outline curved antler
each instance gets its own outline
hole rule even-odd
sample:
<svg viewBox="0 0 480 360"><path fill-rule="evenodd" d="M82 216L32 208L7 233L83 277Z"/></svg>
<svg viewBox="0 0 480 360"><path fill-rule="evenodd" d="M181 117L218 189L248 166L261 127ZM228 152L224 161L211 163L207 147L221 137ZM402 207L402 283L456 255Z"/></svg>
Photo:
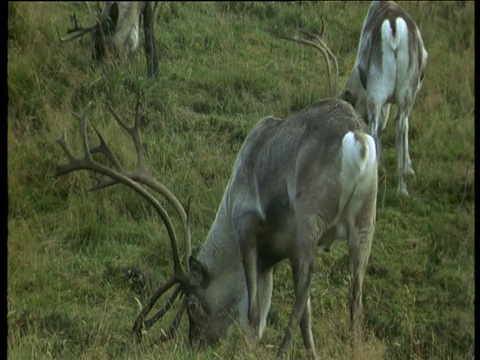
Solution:
<svg viewBox="0 0 480 360"><path fill-rule="evenodd" d="M62 38L58 32L58 30L57 29L57 34L61 42L68 42L84 36L84 35L93 31L97 28L97 24L91 26L87 28L86 28L79 26L77 20L76 15L75 13L71 15L71 20L73 23L73 27L67 30L67 34L75 33L71 36L66 38Z"/></svg>
<svg viewBox="0 0 480 360"><path fill-rule="evenodd" d="M275 35L279 38L300 43L312 46L314 47L322 53L326 61L329 75L329 81L330 91L332 96L336 96L339 70L338 69L338 63L336 57L329 48L323 39L322 39L325 27L323 18L321 18L322 26L320 34L314 34L298 28L298 32L292 37L284 35ZM332 83L331 66L329 56L333 59L335 67L335 84ZM300 34L304 36L305 37L301 37Z"/></svg>
<svg viewBox="0 0 480 360"><path fill-rule="evenodd" d="M164 196L173 206L181 218L184 227L185 239L185 255L188 259L191 253L190 234L188 223L188 214L174 195L162 184L154 179L152 175L146 170L143 146L139 138L140 103L137 99L134 127L129 127L111 110L116 120L129 134L132 138L136 147L139 164L139 170L135 172L129 172L125 171L116 156L106 143L100 132L93 126L101 144L91 150L89 145L86 127L86 111L91 105L91 101L82 115L74 114L79 123L84 152L84 158L75 158L66 138L66 133L57 141L64 151L69 160L67 164L56 166L56 176L61 176L77 170L88 170L105 176L89 190L98 190L119 183L126 185L135 191L150 203L155 209L165 224L172 248L174 267L174 272L170 279L158 289L143 308L134 325L134 332L140 338L144 320L160 296L176 284L179 284L167 303L167 305L150 319L145 322L147 329L168 311L179 294L183 286L188 286L188 277L181 267L175 233L171 220L166 211L156 198L141 185L144 185ZM102 153L112 162L115 169L106 166L92 159L92 153ZM182 304L168 333L173 334L183 313L185 306Z"/></svg>

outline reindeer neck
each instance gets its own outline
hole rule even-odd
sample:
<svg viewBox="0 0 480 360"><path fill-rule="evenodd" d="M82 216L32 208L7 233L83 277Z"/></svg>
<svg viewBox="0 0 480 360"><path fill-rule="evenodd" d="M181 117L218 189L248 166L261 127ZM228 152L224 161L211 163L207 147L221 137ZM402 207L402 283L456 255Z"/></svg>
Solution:
<svg viewBox="0 0 480 360"><path fill-rule="evenodd" d="M211 227L205 243L198 256L199 260L202 261L213 275L218 275L222 273L236 271L241 268L241 260L239 250L234 235L230 217L228 213L226 197L224 197Z"/></svg>

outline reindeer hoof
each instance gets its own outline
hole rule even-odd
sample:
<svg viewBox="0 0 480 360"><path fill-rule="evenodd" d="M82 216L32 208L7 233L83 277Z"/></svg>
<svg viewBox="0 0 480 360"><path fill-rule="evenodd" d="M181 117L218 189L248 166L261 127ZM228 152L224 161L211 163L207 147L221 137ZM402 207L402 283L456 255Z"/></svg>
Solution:
<svg viewBox="0 0 480 360"><path fill-rule="evenodd" d="M408 167L405 171L404 173L406 176L413 177L415 176L415 173L412 167Z"/></svg>
<svg viewBox="0 0 480 360"><path fill-rule="evenodd" d="M397 190L397 195L408 197L409 197L409 195L408 191L406 187L399 187Z"/></svg>

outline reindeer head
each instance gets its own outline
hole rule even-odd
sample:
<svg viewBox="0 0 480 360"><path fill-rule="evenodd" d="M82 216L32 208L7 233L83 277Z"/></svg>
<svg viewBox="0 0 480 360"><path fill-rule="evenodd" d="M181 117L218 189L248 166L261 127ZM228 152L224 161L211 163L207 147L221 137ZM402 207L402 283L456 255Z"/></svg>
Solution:
<svg viewBox="0 0 480 360"><path fill-rule="evenodd" d="M92 47L92 58L95 63L101 63L104 59L107 53L106 51L115 53L116 51L113 41L113 36L116 32L119 18L119 6L117 2L105 2L104 11L98 14L98 22L92 33L93 46Z"/></svg>
<svg viewBox="0 0 480 360"><path fill-rule="evenodd" d="M367 96L366 89L364 84L361 80L360 73L357 67L354 67L351 75L346 84L338 96L338 98L346 101L351 104L354 108L362 117L366 121L368 121L367 102Z"/></svg>
<svg viewBox="0 0 480 360"><path fill-rule="evenodd" d="M225 286L225 281L218 279L212 279L210 274L205 265L194 257L190 257L190 270L189 274L190 286L186 293L186 307L189 320L189 339L192 346L196 345L202 348L206 346L211 345L228 335L235 314L232 313L233 309L233 305L237 303L237 299L232 298L232 293L227 294L229 286ZM216 286L216 282L221 286Z"/></svg>
<svg viewBox="0 0 480 360"><path fill-rule="evenodd" d="M140 15L143 10L144 3L126 2L106 1L103 10L100 10L100 6L97 7L97 14L95 24L86 28L79 26L75 14L71 16L73 26L66 32L73 35L67 38L59 38L63 42L69 42L90 33L92 37L92 58L95 63L102 63L109 52L117 56L121 53L125 53L130 56L133 54L138 47L139 41L139 23Z"/></svg>

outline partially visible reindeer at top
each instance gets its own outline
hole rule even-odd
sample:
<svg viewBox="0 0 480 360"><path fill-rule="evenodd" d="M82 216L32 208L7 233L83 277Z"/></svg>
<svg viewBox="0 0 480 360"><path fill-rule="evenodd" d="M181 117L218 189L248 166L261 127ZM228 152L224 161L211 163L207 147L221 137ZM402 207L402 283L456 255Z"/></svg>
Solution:
<svg viewBox="0 0 480 360"><path fill-rule="evenodd" d="M75 34L67 38L59 38L63 42L68 42L76 39L88 33L92 34L93 43L92 50L92 58L95 63L101 63L109 52L119 55L133 57L138 47L140 38L140 23L143 15L143 24L145 35L145 42L144 46L147 63L148 72L148 76L152 77L158 75L158 62L155 45L154 30L154 15L157 3L152 1L142 2L128 2L106 1L102 12L99 7L97 17L95 24L86 28L79 26L75 14L72 17L73 27L66 31L70 34Z"/></svg>
<svg viewBox="0 0 480 360"><path fill-rule="evenodd" d="M408 147L408 117L414 104L416 95L420 89L424 77L428 54L424 46L420 31L412 18L397 3L390 1L373 1L365 19L360 39L356 61L350 76L338 97L352 104L367 122L371 133L375 139L378 156L381 160L381 134L387 123L391 104L397 104L398 108L396 119L396 143L398 163L398 183L397 194L409 195L404 175L414 175ZM334 58L338 79L338 67L335 56L328 48L322 37L324 27L322 21L322 28L320 36L302 31L303 38L296 33L294 37L278 36L284 39L291 40L313 46L320 50L328 61L328 57ZM330 89L334 88L330 80Z"/></svg>

